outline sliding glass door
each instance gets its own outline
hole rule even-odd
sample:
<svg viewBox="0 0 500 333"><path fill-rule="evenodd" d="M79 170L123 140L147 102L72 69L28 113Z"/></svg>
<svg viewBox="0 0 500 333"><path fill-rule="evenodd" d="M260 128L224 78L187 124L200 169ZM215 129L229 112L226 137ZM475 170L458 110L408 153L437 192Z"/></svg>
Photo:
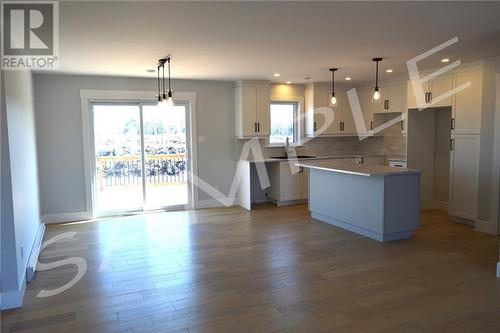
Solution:
<svg viewBox="0 0 500 333"><path fill-rule="evenodd" d="M167 208L176 209L183 208L189 203L188 170L188 148L186 123L187 115L187 105L180 104L169 108L160 108L156 104L140 103L93 103L92 107L94 123L95 179L95 205L98 216L120 213Z"/></svg>

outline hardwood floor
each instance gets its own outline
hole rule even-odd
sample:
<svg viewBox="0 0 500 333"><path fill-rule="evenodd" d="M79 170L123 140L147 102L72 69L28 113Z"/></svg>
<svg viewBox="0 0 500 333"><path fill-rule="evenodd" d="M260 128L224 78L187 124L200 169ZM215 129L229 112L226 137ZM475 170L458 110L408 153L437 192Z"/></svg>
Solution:
<svg viewBox="0 0 500 333"><path fill-rule="evenodd" d="M75 264L38 272L35 281L28 285L23 309L2 312L2 332L333 332L387 331L398 332L468 332L473 331L500 332L500 279L495 279L495 266L498 259L498 238L476 232L471 227L452 223L444 212L432 211L422 213L421 226L410 240L392 242L383 244L311 219L305 206L276 207L265 205L251 212L236 208L164 213L83 223L48 226L45 241L64 232L77 232L72 239L61 240L46 248L41 255L41 262L47 263L71 257L83 257L89 265L86 274L75 286L56 296L44 298L35 297L41 290L57 288L72 280L77 271Z"/></svg>

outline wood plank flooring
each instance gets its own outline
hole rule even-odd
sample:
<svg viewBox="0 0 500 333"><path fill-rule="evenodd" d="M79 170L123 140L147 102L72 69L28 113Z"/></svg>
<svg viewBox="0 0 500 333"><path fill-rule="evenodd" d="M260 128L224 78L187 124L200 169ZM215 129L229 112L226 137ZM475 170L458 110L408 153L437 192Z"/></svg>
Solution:
<svg viewBox="0 0 500 333"><path fill-rule="evenodd" d="M2 332L238 332L469 332L473 331L500 332L500 279L495 279L495 266L498 259L498 238L476 232L471 227L452 223L446 214L438 211L422 212L421 225L412 239L382 244L310 218L306 206L277 207L264 205L251 212L238 208L162 213L84 223L48 226L45 240L66 232L77 232L73 238L59 241L48 247L41 254L41 262L50 263L70 257L83 257L88 265L87 272L77 284L62 294L46 298L35 297L40 290L57 288L69 282L77 272L76 265L66 265L38 272L34 282L27 286L24 308L2 312Z"/></svg>

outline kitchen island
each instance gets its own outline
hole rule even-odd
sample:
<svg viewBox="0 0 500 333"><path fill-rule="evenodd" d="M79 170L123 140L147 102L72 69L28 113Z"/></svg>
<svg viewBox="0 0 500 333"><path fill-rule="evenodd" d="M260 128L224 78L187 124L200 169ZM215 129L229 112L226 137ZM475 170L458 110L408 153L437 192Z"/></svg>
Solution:
<svg viewBox="0 0 500 333"><path fill-rule="evenodd" d="M297 166L310 169L309 190L309 209L313 218L382 242L394 240L411 238L412 231L419 226L420 170L375 165L358 164L334 160L324 161L298 161Z"/></svg>

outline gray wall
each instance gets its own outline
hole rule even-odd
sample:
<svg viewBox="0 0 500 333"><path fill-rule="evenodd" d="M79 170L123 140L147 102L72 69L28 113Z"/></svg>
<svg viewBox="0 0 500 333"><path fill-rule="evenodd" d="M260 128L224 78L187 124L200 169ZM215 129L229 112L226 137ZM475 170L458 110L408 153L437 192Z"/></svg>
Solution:
<svg viewBox="0 0 500 333"><path fill-rule="evenodd" d="M2 292L19 289L23 280L28 260L40 223L40 214L38 184L36 141L34 118L32 73L27 71L9 71L4 73L5 104L2 104L2 171L2 255Z"/></svg>
<svg viewBox="0 0 500 333"><path fill-rule="evenodd" d="M117 77L34 74L37 139L39 157L40 189L42 215L81 212L86 209L80 93L80 89L109 90L156 91L156 83L155 79ZM198 175L213 186L218 186L222 192L228 194L236 167L235 161L234 116L234 82L173 80L173 89L180 92L195 92L197 96L197 136L206 136L206 142L198 144ZM200 190L199 201L212 199Z"/></svg>

